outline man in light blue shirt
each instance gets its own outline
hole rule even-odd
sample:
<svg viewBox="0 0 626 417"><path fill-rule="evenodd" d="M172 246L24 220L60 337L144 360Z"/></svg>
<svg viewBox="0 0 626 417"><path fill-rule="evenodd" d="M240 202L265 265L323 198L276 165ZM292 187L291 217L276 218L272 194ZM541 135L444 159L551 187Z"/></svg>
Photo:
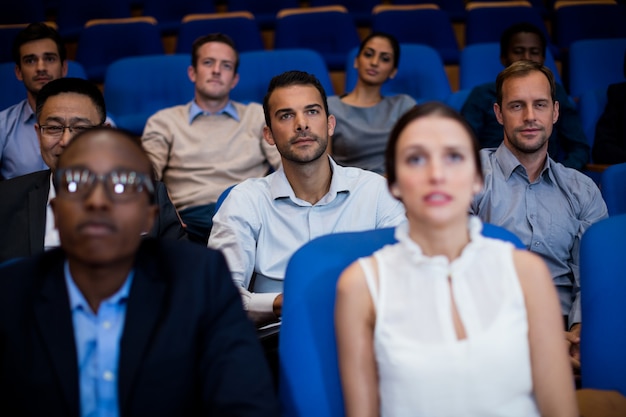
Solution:
<svg viewBox="0 0 626 417"><path fill-rule="evenodd" d="M36 118L34 110L37 94L44 85L51 81L65 76L67 72L66 52L64 44L57 31L43 23L32 23L17 35L13 45L13 56L15 63L15 73L17 78L24 83L27 96L24 100L0 112L0 179L7 179L48 168L41 157L39 143L35 129Z"/></svg>
<svg viewBox="0 0 626 417"><path fill-rule="evenodd" d="M497 100L493 107L498 121L504 128L504 141L498 148L481 150L481 156L484 173L484 191L474 199L470 210L483 220L506 228L516 234L529 249L542 257L548 266L559 295L566 328L566 338L571 345L570 352L574 369L579 367L579 340L581 319L580 308L579 259L579 246L582 235L589 226L607 216L607 208L595 183L584 174L555 162L548 155L548 141L559 115L559 103L556 99L555 81L551 71L539 63L523 60L512 64L499 74L496 82Z"/></svg>
<svg viewBox="0 0 626 417"><path fill-rule="evenodd" d="M317 79L311 75L295 70L273 77L263 104L266 122L264 133L265 141L276 147L281 156L282 166L274 173L264 178L247 180L234 187L216 214L208 245L223 252L250 317L258 323L275 320L281 315L283 279L289 258L298 248L315 237L336 232L356 231L395 226L406 219L403 205L389 194L384 176L356 168L339 166L327 154L328 141L334 130L335 118L329 114L325 91Z"/></svg>

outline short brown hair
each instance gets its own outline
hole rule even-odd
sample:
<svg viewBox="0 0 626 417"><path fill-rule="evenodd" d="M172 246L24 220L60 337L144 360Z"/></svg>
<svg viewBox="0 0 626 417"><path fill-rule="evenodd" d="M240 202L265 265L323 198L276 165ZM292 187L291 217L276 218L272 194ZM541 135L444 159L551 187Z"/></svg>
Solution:
<svg viewBox="0 0 626 417"><path fill-rule="evenodd" d="M521 60L513 63L498 74L496 81L496 89L497 103L501 108L502 104L502 88L505 81L511 78L526 76L533 72L540 72L544 74L548 80L550 85L550 93L552 101L556 102L556 85L553 74L550 69L545 66L529 60Z"/></svg>
<svg viewBox="0 0 626 417"><path fill-rule="evenodd" d="M191 64L195 69L199 58L198 55L198 51L204 44L212 42L217 42L225 44L231 47L235 53L235 57L234 72L237 73L239 64L239 54L236 48L234 41L228 35L221 33L213 33L199 37L195 40L192 45Z"/></svg>

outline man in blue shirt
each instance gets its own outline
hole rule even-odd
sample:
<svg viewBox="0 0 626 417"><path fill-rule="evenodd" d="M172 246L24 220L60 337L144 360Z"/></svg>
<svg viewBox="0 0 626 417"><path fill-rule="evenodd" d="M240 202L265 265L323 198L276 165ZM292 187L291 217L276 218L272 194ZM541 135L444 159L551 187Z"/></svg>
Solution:
<svg viewBox="0 0 626 417"><path fill-rule="evenodd" d="M549 69L533 61L521 60L510 65L497 76L497 100L493 107L497 119L501 126L502 144L497 148L480 150L484 176L484 191L472 201L471 211L484 221L504 227L517 235L529 250L541 256L548 267L559 296L566 329L566 339L570 344L570 356L575 370L579 369L579 348L581 324L579 265L579 248L581 237L590 225L608 216L607 208L595 183L586 175L555 162L548 155L548 142L554 125L559 117L560 104L556 99L554 77Z"/></svg>
<svg viewBox="0 0 626 417"><path fill-rule="evenodd" d="M48 168L41 157L38 138L35 129L35 104L37 95L42 87L50 81L66 76L67 71L66 52L64 44L57 31L43 23L32 23L17 35L13 45L13 58L15 62L15 73L17 78L24 83L27 95L26 99L0 112L0 179L7 179Z"/></svg>
<svg viewBox="0 0 626 417"><path fill-rule="evenodd" d="M36 416L193 416L197 415L236 416L276 416L277 412L270 374L254 329L244 312L224 259L220 253L188 242L142 239L142 235L150 229L157 215L151 164L139 142L125 132L106 127L96 127L76 135L60 156L54 178L57 194L52 204L62 247L0 268L0 407L5 415Z"/></svg>
<svg viewBox="0 0 626 417"><path fill-rule="evenodd" d="M563 86L556 84L556 100L560 103L559 116L549 139L548 152L552 159L568 167L580 170L589 162L590 148L589 143L584 133L580 119ZM496 90L495 81L475 87L471 92L463 106L461 112L473 128L478 138L481 148L494 148L499 146L502 141L502 128L496 119L493 109L493 105L496 101ZM534 25L527 23L519 23L508 28L502 35L500 43L500 58L505 68L517 61L524 59L533 61L543 65L546 53L546 38L542 31Z"/></svg>

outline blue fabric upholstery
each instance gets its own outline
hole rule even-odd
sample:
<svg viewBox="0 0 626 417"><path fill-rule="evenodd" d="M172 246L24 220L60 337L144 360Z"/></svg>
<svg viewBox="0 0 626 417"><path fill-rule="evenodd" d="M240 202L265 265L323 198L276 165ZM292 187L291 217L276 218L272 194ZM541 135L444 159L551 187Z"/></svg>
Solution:
<svg viewBox="0 0 626 417"><path fill-rule="evenodd" d="M178 33L181 22L184 16L189 14L210 13L215 13L215 8L214 1L210 0L146 0L144 4L143 13L144 16L153 16L158 22L158 27L160 32L166 35Z"/></svg>
<svg viewBox="0 0 626 417"><path fill-rule="evenodd" d="M188 79L187 70L192 61L189 54L175 54L173 55L155 55L124 58L114 62L108 67L105 79L104 95L108 111L118 127L129 130L138 135L142 134L147 119L153 114L159 110L176 105L185 104L194 98L194 84Z"/></svg>
<svg viewBox="0 0 626 417"><path fill-rule="evenodd" d="M343 270L356 259L369 255L385 245L395 242L393 227L371 231L333 234L320 237L306 244L295 253L289 262L285 276L282 326L279 343L280 366L279 393L284 417L339 417L345 415L338 368L334 327L334 310L336 281ZM484 235L511 241L520 249L525 249L520 240L512 233L498 226L485 224L483 230Z"/></svg>
<svg viewBox="0 0 626 417"><path fill-rule="evenodd" d="M372 31L390 33L401 43L408 43L428 45L437 50L445 65L459 63L459 48L450 19L446 11L439 9L414 9L412 10L382 10L373 16Z"/></svg>
<svg viewBox="0 0 626 417"><path fill-rule="evenodd" d="M495 82L497 76L504 68L500 58L500 46L499 42L492 42L488 43L478 43L465 46L460 54L459 77L460 90L469 89L482 84L491 82ZM544 65L548 67L553 73L557 83L562 84L561 78L552 53L547 47Z"/></svg>
<svg viewBox="0 0 626 417"><path fill-rule="evenodd" d="M17 79L14 72L15 64L12 62L0 63L0 91L3 91L0 95L0 111L1 111L25 99L26 97L26 91L23 82ZM84 69L80 63L68 60L68 72L66 76L87 79L86 74Z"/></svg>
<svg viewBox="0 0 626 417"><path fill-rule="evenodd" d="M313 50L307 49L285 49L283 50L265 50L244 52L240 54L239 81L235 88L231 91L231 99L245 103L254 102L262 103L270 81L275 76L289 70L301 70L315 75L320 81L328 96L333 94L333 86L325 63L320 54Z"/></svg>
<svg viewBox="0 0 626 417"><path fill-rule="evenodd" d="M343 70L346 56L352 48L357 47L360 41L356 25L349 13L337 11L316 11L308 13L299 13L284 16L276 19L274 49L306 48L314 50L321 54L329 70Z"/></svg>
<svg viewBox="0 0 626 417"><path fill-rule="evenodd" d="M585 91L594 90L602 90L606 92L608 85L624 81L624 57L626 49L626 33L623 38L578 40L572 43L569 50L569 92L572 97L580 97Z"/></svg>
<svg viewBox="0 0 626 417"><path fill-rule="evenodd" d="M211 18L197 19L183 22L180 27L177 39L176 53L192 53L192 43L199 37L212 33L222 33L228 35L234 42L238 52L264 49L264 45L258 25L254 18L248 18L241 16L234 16L226 14L222 17L218 17L223 14L212 14Z"/></svg>
<svg viewBox="0 0 626 417"><path fill-rule="evenodd" d="M626 350L626 313L624 301L626 297L626 281L625 277L626 265L625 249L626 245L626 215L612 216L593 225L583 234L580 250L580 272L582 296L582 310L583 324L581 330L581 365L582 387L605 390L616 390L626 397L626 360L623 355Z"/></svg>
<svg viewBox="0 0 626 417"><path fill-rule="evenodd" d="M607 169L602 172L600 187L602 195L607 205L609 216L624 214L626 214L626 163L622 163L609 166ZM621 248L625 250L625 256L626 254L626 248Z"/></svg>
<svg viewBox="0 0 626 417"><path fill-rule="evenodd" d="M84 28L80 34L76 54L76 60L82 64L86 71L88 79L98 83L102 83L108 66L113 62L122 58L135 56L164 54L164 49L160 34L155 24L144 21L120 21L112 20L107 23L98 24Z"/></svg>

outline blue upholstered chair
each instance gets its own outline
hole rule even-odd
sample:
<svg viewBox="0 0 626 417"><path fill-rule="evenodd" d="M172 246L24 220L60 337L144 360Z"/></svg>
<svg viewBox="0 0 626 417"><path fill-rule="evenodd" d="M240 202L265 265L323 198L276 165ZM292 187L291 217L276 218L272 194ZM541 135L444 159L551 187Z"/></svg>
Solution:
<svg viewBox="0 0 626 417"><path fill-rule="evenodd" d="M545 24L540 10L534 7L529 2L525 5L516 5L524 2L512 1L510 2L502 1L491 3L487 2L468 3L465 31L465 44L469 45L477 43L484 43L499 42L502 34L508 27L516 23L527 22L537 26L544 34L548 42L548 47L555 56L559 57L559 50L551 39L550 33Z"/></svg>
<svg viewBox="0 0 626 417"><path fill-rule="evenodd" d="M268 50L244 52L240 54L239 81L229 96L234 100L245 103L252 102L262 103L270 81L274 76L289 70L301 70L315 75L320 81L328 96L333 94L333 87L328 70L323 59L320 54L313 50L307 49L286 49L282 50Z"/></svg>
<svg viewBox="0 0 626 417"><path fill-rule="evenodd" d="M626 397L626 360L624 356L626 349L626 313L624 301L626 297L626 258L625 254L626 242L626 213L605 219L589 227L582 238L580 249L580 274L582 297L582 310L583 324L581 330L581 365L582 387L605 390L616 390Z"/></svg>
<svg viewBox="0 0 626 417"><path fill-rule="evenodd" d="M79 36L76 54L76 60L82 64L86 71L88 79L98 83L102 83L108 66L113 62L122 58L145 55L156 55L165 53L160 33L156 25L156 20L150 16L124 19L103 19L88 21Z"/></svg>
<svg viewBox="0 0 626 417"><path fill-rule="evenodd" d="M348 12L352 17L357 26L365 27L370 27L372 23L372 9L382 2L379 0L309 0L309 5L312 7L316 7L334 5L341 5L347 8Z"/></svg>
<svg viewBox="0 0 626 417"><path fill-rule="evenodd" d="M249 11L254 15L257 22L262 30L267 29L274 29L276 19L276 15L280 10L290 8L298 8L300 5L298 0L265 0L261 1L257 0L226 0L226 3L228 11Z"/></svg>
<svg viewBox="0 0 626 417"><path fill-rule="evenodd" d="M59 34L67 41L76 41L87 22L94 19L106 19L131 18L130 2L127 0L86 1L82 0L58 0L58 5L56 23L58 27Z"/></svg>
<svg viewBox="0 0 626 417"><path fill-rule="evenodd" d="M344 408L338 368L334 327L334 310L336 281L343 270L359 257L367 256L385 245L395 243L394 228L385 228L371 231L333 234L320 237L307 243L292 256L287 268L284 284L284 302L279 344L280 366L279 393L284 417L340 417L344 415ZM512 242L521 249L526 249L519 239L510 232L497 226L484 224L483 234Z"/></svg>
<svg viewBox="0 0 626 417"><path fill-rule="evenodd" d="M306 48L316 50L323 58L330 71L343 70L345 58L351 49L358 46L360 41L356 25L345 7L336 5L323 7L286 9L281 11L277 16L275 30L274 49L289 49Z"/></svg>
<svg viewBox="0 0 626 417"><path fill-rule="evenodd" d="M590 147L592 147L595 139L595 132L597 123L605 108L608 100L606 89L585 90L579 97L577 109L580 117L582 126L589 143Z"/></svg>
<svg viewBox="0 0 626 417"><path fill-rule="evenodd" d="M177 34L182 20L185 16L190 14L211 13L216 13L215 5L213 0L146 0L144 3L143 16L152 16L157 20L159 31L163 34Z"/></svg>
<svg viewBox="0 0 626 417"><path fill-rule="evenodd" d="M108 67L104 84L104 95L108 111L118 127L127 129L138 135L142 134L147 119L157 111L167 107L186 103L192 100L194 96L194 84L188 79L187 70L192 61L189 54L175 54L173 55L154 55L124 58L114 62Z"/></svg>
<svg viewBox="0 0 626 417"><path fill-rule="evenodd" d="M497 76L504 68L500 60L500 46L499 42L490 42L467 45L460 52L459 81L460 89L470 89L478 85L490 82L495 82ZM554 74L556 82L562 84L562 81L552 53L547 47L544 65L548 67Z"/></svg>
<svg viewBox="0 0 626 417"><path fill-rule="evenodd" d="M14 72L15 64L12 62L0 63L0 91L2 92L0 95L0 111L1 111L25 99L26 97L26 91L23 82L17 79ZM87 79L86 74L84 69L80 63L68 60L68 72L66 76Z"/></svg>
<svg viewBox="0 0 626 417"><path fill-rule="evenodd" d="M607 169L602 172L600 187L602 195L607 205L609 215L611 216L623 214L626 214L626 163L622 163L609 166ZM626 248L624 248L626 255Z"/></svg>
<svg viewBox="0 0 626 417"><path fill-rule="evenodd" d="M381 90L383 95L393 95L403 93L409 95L419 102L433 100L446 101L452 92L442 59L436 50L426 45L414 44L401 44L401 51L398 72L394 78L385 82ZM346 57L345 66L346 82L345 91L352 91L356 83L358 76L353 64L358 52L358 48L354 48Z"/></svg>
<svg viewBox="0 0 626 417"><path fill-rule="evenodd" d="M459 64L459 48L450 19L446 11L432 4L416 5L378 5L374 10L372 25L372 31L390 33L401 43L423 44L430 46L437 50L445 64Z"/></svg>
<svg viewBox="0 0 626 417"><path fill-rule="evenodd" d="M597 1L557 1L555 4L553 28L554 38L559 48L564 51L571 47L572 43L584 39L600 39L626 37L626 5L595 0Z"/></svg>
<svg viewBox="0 0 626 417"><path fill-rule="evenodd" d="M247 51L264 49L264 46L260 31L254 16L249 12L241 11L239 12L234 12L203 14L194 14L185 16L182 21L179 31L177 39L176 53L191 53L193 43L198 37L212 33L222 33L228 35L234 42L239 53Z"/></svg>
<svg viewBox="0 0 626 417"><path fill-rule="evenodd" d="M620 82L624 81L624 57L626 50L626 34L623 38L603 39L592 39L575 41L569 47L569 92L572 97L580 97L585 91L594 90L606 90L609 84ZM623 24L626 28L626 19Z"/></svg>

